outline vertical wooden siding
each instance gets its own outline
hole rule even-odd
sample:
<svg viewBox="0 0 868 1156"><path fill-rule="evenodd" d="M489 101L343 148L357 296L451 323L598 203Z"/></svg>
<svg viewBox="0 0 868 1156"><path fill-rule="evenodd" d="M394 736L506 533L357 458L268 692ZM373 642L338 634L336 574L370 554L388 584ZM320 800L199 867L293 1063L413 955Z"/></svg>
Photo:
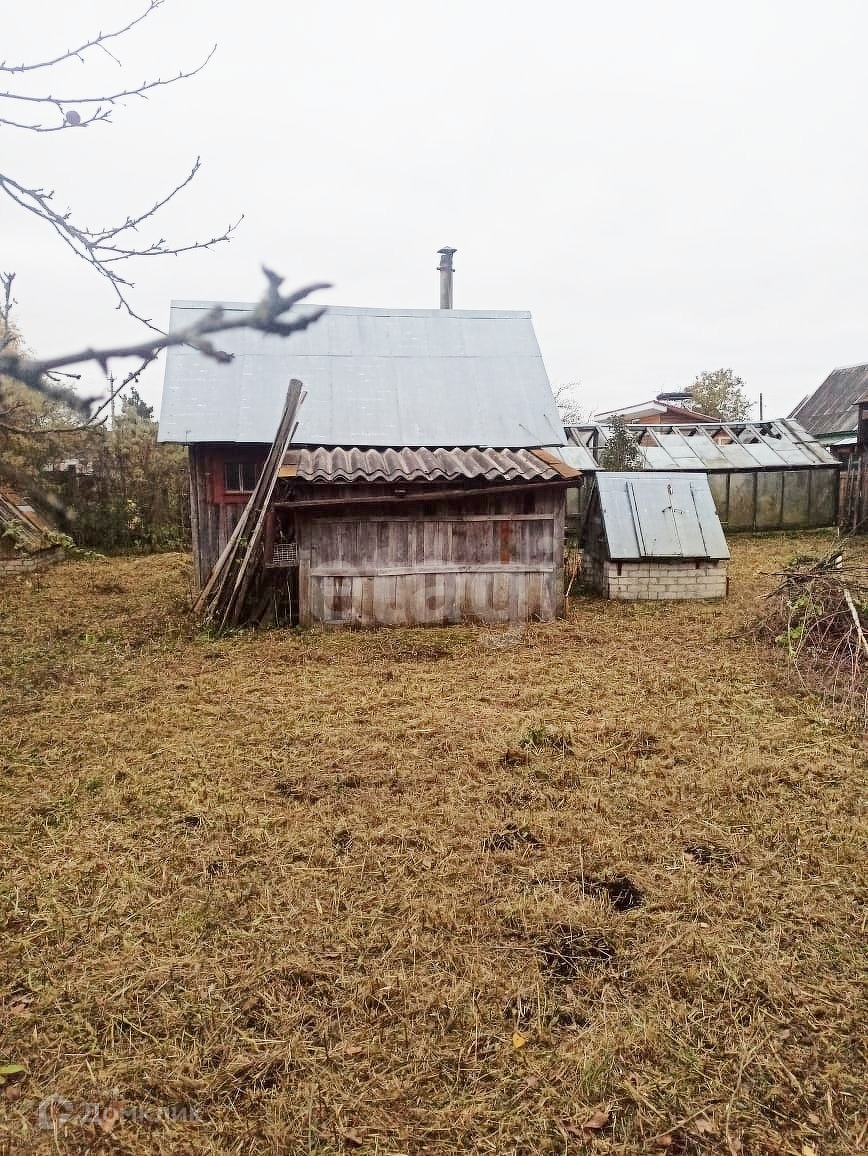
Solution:
<svg viewBox="0 0 868 1156"><path fill-rule="evenodd" d="M305 517L299 524L301 624L317 621L327 624L382 625L441 624L466 620L498 622L551 618L563 614L563 560L564 500L562 490L547 489L494 496L468 495L469 499L434 503L431 508L412 507L394 514L355 513ZM481 502L490 509L478 513Z"/></svg>
<svg viewBox="0 0 868 1156"><path fill-rule="evenodd" d="M243 499L216 504L213 500L213 476L215 470L223 470L223 459L215 456L209 448L191 446L188 451L190 475L191 523L194 570L194 578L199 589L203 586L219 556L230 537L244 508L245 503Z"/></svg>

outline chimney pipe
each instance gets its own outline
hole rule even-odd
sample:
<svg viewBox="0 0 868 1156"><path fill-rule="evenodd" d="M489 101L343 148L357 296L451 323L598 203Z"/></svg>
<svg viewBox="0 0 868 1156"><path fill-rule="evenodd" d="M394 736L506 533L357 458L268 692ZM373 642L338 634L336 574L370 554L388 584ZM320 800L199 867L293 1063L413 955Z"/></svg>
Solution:
<svg viewBox="0 0 868 1156"><path fill-rule="evenodd" d="M450 247L445 247L438 250L441 258L438 268L440 275L440 309L453 309L453 272L452 257L457 250Z"/></svg>

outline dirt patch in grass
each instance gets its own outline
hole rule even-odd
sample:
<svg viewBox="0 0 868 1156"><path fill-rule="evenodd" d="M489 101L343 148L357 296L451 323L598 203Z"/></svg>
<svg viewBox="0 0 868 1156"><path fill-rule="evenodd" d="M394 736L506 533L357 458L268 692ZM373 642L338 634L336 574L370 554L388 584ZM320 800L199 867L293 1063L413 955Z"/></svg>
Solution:
<svg viewBox="0 0 868 1156"><path fill-rule="evenodd" d="M735 539L727 604L618 605L577 598L564 622L516 628L203 636L185 614L189 565L180 555L59 565L47 573L0 580L0 1152L253 1153L721 1153L847 1156L865 1147L865 752L861 736L791 681L781 649L751 641L747 629L781 565L797 554L826 552L829 534ZM38 1104L51 1094L104 1109L94 1123L53 1115L56 1131L38 1128Z"/></svg>

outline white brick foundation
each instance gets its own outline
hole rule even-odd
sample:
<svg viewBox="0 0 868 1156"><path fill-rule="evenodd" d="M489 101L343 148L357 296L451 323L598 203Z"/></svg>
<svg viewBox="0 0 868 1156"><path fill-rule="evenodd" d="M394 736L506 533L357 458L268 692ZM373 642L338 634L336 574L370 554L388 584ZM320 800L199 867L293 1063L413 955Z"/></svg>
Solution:
<svg viewBox="0 0 868 1156"><path fill-rule="evenodd" d="M680 562L614 562L604 561L588 568L594 585L605 597L621 600L699 600L725 597L727 592L727 565L726 561Z"/></svg>

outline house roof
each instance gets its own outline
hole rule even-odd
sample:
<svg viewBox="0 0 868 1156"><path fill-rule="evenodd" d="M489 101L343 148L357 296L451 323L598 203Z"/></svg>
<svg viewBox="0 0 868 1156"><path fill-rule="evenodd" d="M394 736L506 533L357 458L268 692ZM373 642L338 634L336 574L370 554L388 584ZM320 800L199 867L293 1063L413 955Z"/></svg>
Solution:
<svg viewBox="0 0 868 1156"><path fill-rule="evenodd" d="M290 378L300 378L308 395L299 413L295 444L331 446L400 447L474 446L516 448L564 444L564 435L529 313L331 307L318 322L286 339L238 329L214 339L234 359L224 366L185 346L168 349L159 432L160 441L186 442L271 443L277 427ZM172 304L171 328L187 326L212 307L213 303L180 301ZM251 310L251 305L223 304L226 313ZM316 308L299 305L299 313Z"/></svg>
<svg viewBox="0 0 868 1156"><path fill-rule="evenodd" d="M654 414L672 417L674 421L683 423L690 422L711 422L718 420L702 412L659 399L601 412L594 415L596 420L605 421L615 416L639 420L643 414Z"/></svg>
<svg viewBox="0 0 868 1156"><path fill-rule="evenodd" d="M609 557L616 561L632 561L644 558L671 558L719 560L730 556L726 541L705 474L695 473L599 472L595 479Z"/></svg>
<svg viewBox="0 0 868 1156"><path fill-rule="evenodd" d="M580 474L544 450L442 449L393 449L325 448L288 449L279 472L279 477L293 477L312 482L400 482L469 480L535 482L577 478Z"/></svg>
<svg viewBox="0 0 868 1156"><path fill-rule="evenodd" d="M53 528L26 499L9 490L0 490L0 538L6 537L11 547L26 553L34 553L52 546L50 536Z"/></svg>
<svg viewBox="0 0 868 1156"><path fill-rule="evenodd" d="M815 392L799 403L790 416L796 419L806 430L817 436L855 431L857 422L857 405L868 389L868 364L835 369L818 388Z"/></svg>
<svg viewBox="0 0 868 1156"><path fill-rule="evenodd" d="M628 428L639 437L643 470L686 470L721 471L816 466L840 466L838 460L795 421L787 418L774 421L693 425L633 425ZM563 456L573 445L583 456L564 456L568 463L586 471L598 468L599 451L610 437L610 428L600 425L567 427L568 448L558 451Z"/></svg>

